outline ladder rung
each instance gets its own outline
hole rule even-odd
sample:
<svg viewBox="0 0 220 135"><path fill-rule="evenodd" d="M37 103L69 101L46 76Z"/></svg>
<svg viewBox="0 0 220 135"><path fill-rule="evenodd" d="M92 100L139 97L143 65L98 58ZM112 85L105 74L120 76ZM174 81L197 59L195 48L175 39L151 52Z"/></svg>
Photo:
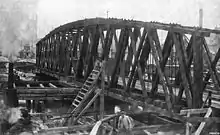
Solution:
<svg viewBox="0 0 220 135"><path fill-rule="evenodd" d="M86 93L80 92L79 93L80 95L81 93L84 97Z"/></svg>
<svg viewBox="0 0 220 135"><path fill-rule="evenodd" d="M73 102L72 104L73 106L78 107L78 105Z"/></svg>
<svg viewBox="0 0 220 135"><path fill-rule="evenodd" d="M74 100L79 103L82 102L76 99Z"/></svg>
<svg viewBox="0 0 220 135"><path fill-rule="evenodd" d="M83 99L83 97L78 95L77 97L80 99Z"/></svg>
<svg viewBox="0 0 220 135"><path fill-rule="evenodd" d="M82 125L83 125L83 121L82 123L79 119L77 122Z"/></svg>
<svg viewBox="0 0 220 135"><path fill-rule="evenodd" d="M87 79L85 83L90 84L94 83L92 82L94 81L89 81Z"/></svg>
<svg viewBox="0 0 220 135"><path fill-rule="evenodd" d="M88 91L88 89L83 88L80 90Z"/></svg>
<svg viewBox="0 0 220 135"><path fill-rule="evenodd" d="M92 72L99 73L101 71L94 69L93 68Z"/></svg>
<svg viewBox="0 0 220 135"><path fill-rule="evenodd" d="M85 84L83 85L88 88L92 86L90 86Z"/></svg>

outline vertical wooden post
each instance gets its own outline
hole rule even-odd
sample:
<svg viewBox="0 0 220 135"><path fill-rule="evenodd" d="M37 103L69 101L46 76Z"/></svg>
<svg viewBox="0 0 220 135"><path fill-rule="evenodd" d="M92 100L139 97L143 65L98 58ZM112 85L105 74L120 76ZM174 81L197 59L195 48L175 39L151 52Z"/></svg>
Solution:
<svg viewBox="0 0 220 135"><path fill-rule="evenodd" d="M169 55L170 55L173 45L173 41L172 36L173 34L170 32L168 32L164 45L163 49L161 53L163 58L162 59L160 63L162 72L165 72L165 66L168 60ZM157 91L159 82L159 75L158 73L154 75L153 76L154 79L152 79L153 83L152 81L152 86L151 95L154 96ZM154 32L155 34L155 39L157 40L158 44L159 44L159 40L158 36L156 32ZM160 46L160 45L156 45L159 46ZM160 50L159 48L158 51Z"/></svg>
<svg viewBox="0 0 220 135"><path fill-rule="evenodd" d="M98 106L98 101L100 100L96 99L93 104L93 111L95 112L94 115L95 120L98 121L98 114L97 112L98 108L97 110Z"/></svg>
<svg viewBox="0 0 220 135"><path fill-rule="evenodd" d="M193 69L193 73L194 79L193 84L194 82L192 95L193 99L193 108L198 108L202 106L203 86L203 55L203 49L202 42L201 38L197 37L194 34L193 37L193 50L194 54L193 61L194 62Z"/></svg>
<svg viewBox="0 0 220 135"><path fill-rule="evenodd" d="M118 77L117 75L120 69L120 64L122 60L120 59L124 58L125 50L126 46L127 48L128 36L128 30L126 29L121 29L119 40L119 42L117 44L118 48L117 49L115 60L116 59L114 67L112 73L111 78L110 87L116 87L118 81Z"/></svg>
<svg viewBox="0 0 220 135"><path fill-rule="evenodd" d="M101 86L102 90L100 94L100 119L103 119L104 117L104 97L105 83L105 72L106 71L102 70L101 77ZM106 61L102 62L102 68L105 69L105 65Z"/></svg>
<svg viewBox="0 0 220 135"><path fill-rule="evenodd" d="M6 89L4 90L4 94L5 104L10 107L17 107L18 105L18 103L17 90L13 88L14 79L13 70L13 65L14 65L13 63L9 63L8 82L8 89Z"/></svg>
<svg viewBox="0 0 220 135"><path fill-rule="evenodd" d="M127 85L127 90L130 94L130 87L132 82L132 78L134 81L135 79L136 78L133 79L133 78L135 74L136 69L139 62L139 59L140 55L143 45L143 44L146 39L147 30L145 28L141 37L137 52L135 54L133 50L134 56L135 55L134 59L134 63L133 63L131 72L129 76L129 79ZM134 49L136 48L133 48L134 51Z"/></svg>
<svg viewBox="0 0 220 135"><path fill-rule="evenodd" d="M28 110L29 112L31 109L31 100L26 100L26 107Z"/></svg>
<svg viewBox="0 0 220 135"><path fill-rule="evenodd" d="M181 74L180 73L182 82L181 87L183 87L185 90L187 102L188 107L192 108L192 98L190 90L191 88L191 81L189 81L189 77L186 77L190 75L187 75L186 63L187 59L186 57L186 53L183 47L184 46L182 41L182 37L184 37L180 34L174 34L173 37L175 45L177 52L177 56L179 60L180 69L179 67ZM178 37L180 38L177 38Z"/></svg>
<svg viewBox="0 0 220 135"><path fill-rule="evenodd" d="M208 96L209 97L208 102L208 106L211 107L212 103L212 93L213 92L209 91Z"/></svg>
<svg viewBox="0 0 220 135"><path fill-rule="evenodd" d="M13 73L13 68L14 64L10 62L9 64L8 75L8 89L14 88L13 87L14 80Z"/></svg>
<svg viewBox="0 0 220 135"><path fill-rule="evenodd" d="M81 78L85 76L83 74L85 63L86 62L84 62L88 47L88 35L89 37L88 32L88 28L85 27L83 33L83 40L81 45L79 46L81 46L80 51L80 55L79 59L77 63L77 72L76 76L77 78ZM81 36L80 35L78 40L81 40Z"/></svg>
<svg viewBox="0 0 220 135"><path fill-rule="evenodd" d="M191 135L190 124L188 121L186 124L186 135ZM190 116L190 112L187 112L187 118L191 117Z"/></svg>
<svg viewBox="0 0 220 135"><path fill-rule="evenodd" d="M33 113L35 112L35 108L36 104L35 106L36 101L34 100L33 99L31 104L32 112Z"/></svg>

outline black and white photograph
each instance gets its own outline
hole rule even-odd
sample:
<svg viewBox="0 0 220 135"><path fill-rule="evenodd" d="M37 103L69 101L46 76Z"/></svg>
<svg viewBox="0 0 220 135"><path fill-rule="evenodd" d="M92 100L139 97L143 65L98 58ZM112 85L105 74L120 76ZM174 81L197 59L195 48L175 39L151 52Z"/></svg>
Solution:
<svg viewBox="0 0 220 135"><path fill-rule="evenodd" d="M220 135L220 0L85 0L0 0L0 135Z"/></svg>

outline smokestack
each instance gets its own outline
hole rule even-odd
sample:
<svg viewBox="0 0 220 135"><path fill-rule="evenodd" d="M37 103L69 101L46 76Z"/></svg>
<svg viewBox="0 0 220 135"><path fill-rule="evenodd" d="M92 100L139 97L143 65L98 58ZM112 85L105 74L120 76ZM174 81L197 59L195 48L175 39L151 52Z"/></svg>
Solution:
<svg viewBox="0 0 220 135"><path fill-rule="evenodd" d="M203 27L203 9L201 7L199 10L199 27Z"/></svg>

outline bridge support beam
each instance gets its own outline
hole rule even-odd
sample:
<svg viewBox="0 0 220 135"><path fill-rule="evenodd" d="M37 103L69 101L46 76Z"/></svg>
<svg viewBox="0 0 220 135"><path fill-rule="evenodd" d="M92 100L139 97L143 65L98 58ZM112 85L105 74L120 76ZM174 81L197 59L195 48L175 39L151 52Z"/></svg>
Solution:
<svg viewBox="0 0 220 135"><path fill-rule="evenodd" d="M193 108L200 108L202 106L203 86L203 52L202 39L194 35L192 35L193 37L193 64L193 78L194 78L193 82L194 84L192 90L193 104Z"/></svg>

